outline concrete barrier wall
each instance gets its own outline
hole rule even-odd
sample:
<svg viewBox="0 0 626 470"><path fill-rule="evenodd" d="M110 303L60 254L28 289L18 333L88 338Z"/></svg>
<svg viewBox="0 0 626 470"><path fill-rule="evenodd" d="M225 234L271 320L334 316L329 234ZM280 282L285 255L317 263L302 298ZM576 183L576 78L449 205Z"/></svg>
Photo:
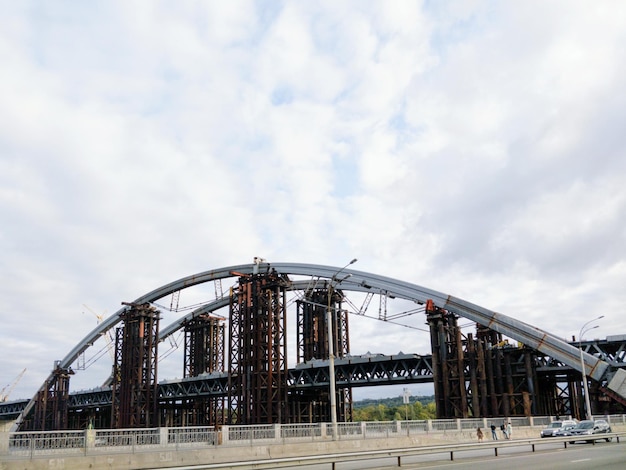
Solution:
<svg viewBox="0 0 626 470"><path fill-rule="evenodd" d="M345 452L352 452L459 443L477 442L476 430L424 432L405 436L358 439L342 439L334 441L329 437L324 440L313 441L304 438L296 443L292 440L264 445L258 445L245 443L226 446L211 446L203 448L173 448L166 446L143 446L136 448L134 452L101 453L97 448L87 450L88 456L83 453L51 455L39 457L14 459L1 449L8 448L9 433L0 433L0 470L53 470L115 469L124 470L147 468L164 468L176 466L231 462L272 458L293 457L308 455L321 455ZM533 427L521 427L513 429L513 440L525 438L538 438L543 425ZM613 425L614 431L626 431L626 425ZM490 430L485 436L485 441L492 439ZM499 430L498 437L502 439Z"/></svg>

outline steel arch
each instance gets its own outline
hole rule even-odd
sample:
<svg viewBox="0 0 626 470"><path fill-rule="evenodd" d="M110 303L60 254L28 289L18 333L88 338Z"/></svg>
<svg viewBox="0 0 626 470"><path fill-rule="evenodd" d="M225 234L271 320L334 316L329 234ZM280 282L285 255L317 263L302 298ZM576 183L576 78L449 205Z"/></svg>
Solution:
<svg viewBox="0 0 626 470"><path fill-rule="evenodd" d="M509 316L484 308L462 299L411 283L375 274L333 266L298 263L250 263L211 270L191 275L162 286L136 299L134 303L152 303L177 291L208 282L246 274L253 274L255 270L266 271L273 269L281 274L332 279L339 271L351 276L342 281L342 290L364 292L377 290L399 298L421 303L432 300L434 305L492 329L556 359L576 370L582 371L580 361L579 350L561 338ZM58 364L63 368L69 368L85 350L89 348L99 337L120 322L120 317L127 307L123 307L102 322L75 346ZM588 353L583 353L586 375L598 381L605 379L610 370L610 364ZM216 310L228 305L228 298L217 300L198 309L168 326L163 330L164 334L170 334L180 327L182 321L198 313ZM28 414L34 403L34 397L24 410L18 421ZM40 390L46 386L44 382Z"/></svg>

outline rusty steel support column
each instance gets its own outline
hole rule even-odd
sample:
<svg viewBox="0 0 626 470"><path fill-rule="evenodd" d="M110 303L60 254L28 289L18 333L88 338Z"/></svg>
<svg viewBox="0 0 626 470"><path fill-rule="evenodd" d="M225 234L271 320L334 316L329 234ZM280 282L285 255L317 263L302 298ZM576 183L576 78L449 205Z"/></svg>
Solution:
<svg viewBox="0 0 626 470"><path fill-rule="evenodd" d="M591 412L597 414L610 414L608 406L611 400L606 395L602 393L600 389L601 385L597 381L590 380L588 386L590 397L590 404Z"/></svg>
<svg viewBox="0 0 626 470"><path fill-rule="evenodd" d="M330 306L332 321L334 354L336 358L342 358L350 353L348 313L342 307L344 295L340 289L330 289L325 284L324 287L307 291L303 300L297 300L297 357L298 363L314 360L325 360L329 358L328 335L328 329L326 323L326 311ZM293 393L290 399L292 410L296 413L293 418L295 422L331 422L329 389L323 389L302 391ZM352 421L352 392L350 388L338 388L336 392L337 414L338 421Z"/></svg>
<svg viewBox="0 0 626 470"><path fill-rule="evenodd" d="M331 301L331 307L335 313L334 317L336 322L336 327L334 332L334 336L336 339L336 346L334 349L336 357L342 358L350 353L349 328L349 317L347 311L342 308L342 304L344 297L342 290L334 289L333 291L334 295Z"/></svg>
<svg viewBox="0 0 626 470"><path fill-rule="evenodd" d="M509 416L509 404L505 393L505 385L503 371L503 354L501 349L497 348L494 351L494 359L495 357L494 366L496 390L496 395L498 399L498 408L497 415L504 416Z"/></svg>
<svg viewBox="0 0 626 470"><path fill-rule="evenodd" d="M538 383L536 369L536 363L532 351L520 344L509 344L508 340L503 340L499 337L492 334L482 327L477 326L477 335L480 339L476 347L477 350L484 348L484 354L480 354L485 360L485 387L481 388L481 407L483 402L487 403L488 412L482 416L531 416L534 409L539 409L542 401L549 402L548 397L541 398L537 393Z"/></svg>
<svg viewBox="0 0 626 470"><path fill-rule="evenodd" d="M514 396L515 394L513 382L513 371L511 363L511 355L505 350L503 350L504 376L504 384L503 403L505 403L506 409L505 417L506 415L508 417L516 414L515 409L515 401Z"/></svg>
<svg viewBox="0 0 626 470"><path fill-rule="evenodd" d="M115 357L112 390L112 427L117 428L151 427L158 425L157 412L157 372L159 311L148 304L123 303L130 308L121 314L123 325L116 330Z"/></svg>
<svg viewBox="0 0 626 470"><path fill-rule="evenodd" d="M225 368L225 356L224 352L225 342L225 331L224 318L214 316L210 314L202 314L184 323L184 377L193 377L206 373L224 372ZM175 402L172 406L179 409L175 411L181 415L174 420L177 425L207 425L212 426L224 423L225 403L225 397L191 397L179 405Z"/></svg>
<svg viewBox="0 0 626 470"><path fill-rule="evenodd" d="M532 378L534 371L533 365L528 354L529 350L518 344L514 344L503 347L508 399L510 416L530 416L530 410L532 398L530 390L534 388Z"/></svg>
<svg viewBox="0 0 626 470"><path fill-rule="evenodd" d="M297 340L298 344L297 353L297 362L299 363L317 359L319 360L328 358L327 330L326 325L326 311L328 299L328 291L325 289L317 289L306 292L304 300L297 300Z"/></svg>
<svg viewBox="0 0 626 470"><path fill-rule="evenodd" d="M427 321L429 325L430 335L433 379L436 413L438 419L446 416L446 392L443 381L442 364L445 358L445 351L442 347L440 339L440 330L439 326L442 321L442 314L444 313L431 302L427 302L425 312L427 316Z"/></svg>
<svg viewBox="0 0 626 470"><path fill-rule="evenodd" d="M230 309L229 373L228 424L264 424L289 422L286 326L286 289L289 279L273 271L265 274L242 275L239 279L239 286L232 291Z"/></svg>
<svg viewBox="0 0 626 470"><path fill-rule="evenodd" d="M572 375L569 375L567 384L568 384L569 395L575 415L575 418L579 420L585 420L586 416L584 398L583 388L582 383L582 374L577 374L577 378Z"/></svg>
<svg viewBox="0 0 626 470"><path fill-rule="evenodd" d="M576 389L577 385L580 389L580 373L565 373L565 374L554 372L554 373L542 375L539 380L539 400L542 406L537 412L543 415L551 415L563 417L571 416L577 420L580 416L581 409L579 405L579 396Z"/></svg>
<svg viewBox="0 0 626 470"><path fill-rule="evenodd" d="M244 332L243 319L240 302L236 298L244 288L241 286L237 289L231 287L229 296L230 300L229 335L228 348L228 373L227 424L234 424L242 421L244 417L240 416L244 411L243 408L242 398L244 386L244 379L246 375L239 372L243 367L240 363L240 350L242 345L246 343L247 336Z"/></svg>
<svg viewBox="0 0 626 470"><path fill-rule="evenodd" d="M348 313L342 308L344 297L343 291L332 287L331 292L330 305L332 321L332 336L334 341L333 350L335 358L343 358L350 353ZM335 404L336 403L337 420L340 422L352 421L352 392L351 388L338 388L336 390ZM341 370L336 368L337 379L341 381L347 377L341 377Z"/></svg>
<svg viewBox="0 0 626 470"><path fill-rule="evenodd" d="M465 363L462 336L457 324L457 317L453 314L442 309L435 307L431 301L427 301L425 311L430 328L435 398L438 418L462 418L468 416L468 410L465 371Z"/></svg>
<svg viewBox="0 0 626 470"><path fill-rule="evenodd" d="M528 387L528 397L529 403L525 400L524 412L525 416L531 416L537 413L537 405L538 399L536 391L536 387L537 381L533 358L530 350L525 350L524 355L524 360L526 376L526 380Z"/></svg>
<svg viewBox="0 0 626 470"><path fill-rule="evenodd" d="M488 398L489 397L488 390L487 373L486 368L485 351L483 341L476 339L476 346L477 360L478 368L480 401L480 408L479 417L491 417Z"/></svg>
<svg viewBox="0 0 626 470"><path fill-rule="evenodd" d="M499 399L496 386L495 367L495 363L496 359L493 347L502 340L502 336L498 333L477 323L476 328L476 334L477 340L481 343L484 355L487 390L486 398L488 405L488 411L486 416L490 417L501 416L499 405Z"/></svg>
<svg viewBox="0 0 626 470"><path fill-rule="evenodd" d="M297 341L297 364L313 360L321 360L328 357L327 329L325 325L328 293L326 289L313 289L305 292L304 299L296 301L297 311L296 329ZM294 391L290 397L291 413L294 422L301 423L330 422L330 402L328 388L320 389Z"/></svg>
<svg viewBox="0 0 626 470"><path fill-rule="evenodd" d="M34 410L32 425L26 424L22 429L37 431L67 430L69 421L68 408L69 388L70 376L74 374L71 368L63 368L59 366L59 361L55 361L52 378L46 382L46 386L38 392Z"/></svg>
<svg viewBox="0 0 626 470"><path fill-rule="evenodd" d="M470 387L471 401L472 417L481 417L485 416L482 412L480 404L480 391L478 379L481 370L478 359L477 354L476 344L471 333L467 334L467 353L470 378Z"/></svg>
<svg viewBox="0 0 626 470"><path fill-rule="evenodd" d="M455 315L453 318L453 333L456 339L454 352L455 356L454 367L457 370L455 375L457 382L457 387L459 398L458 410L455 411L458 418L467 418L469 415L469 410L467 396L465 365L465 361L462 335L457 323L457 319Z"/></svg>
<svg viewBox="0 0 626 470"><path fill-rule="evenodd" d="M184 366L183 377L193 377L205 373L221 372L224 371L225 360L224 353L224 333L225 329L224 322L224 318L213 316L209 314L203 314L184 323Z"/></svg>

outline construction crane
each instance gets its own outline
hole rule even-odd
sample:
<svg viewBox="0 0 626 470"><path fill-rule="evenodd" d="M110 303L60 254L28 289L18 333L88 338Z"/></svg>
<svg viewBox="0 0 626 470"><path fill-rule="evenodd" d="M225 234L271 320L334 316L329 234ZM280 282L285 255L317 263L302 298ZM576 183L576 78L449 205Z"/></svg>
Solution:
<svg viewBox="0 0 626 470"><path fill-rule="evenodd" d="M8 384L0 390L0 402L5 402L7 401L10 394L14 388L21 379L27 369L25 367L18 376L12 382Z"/></svg>

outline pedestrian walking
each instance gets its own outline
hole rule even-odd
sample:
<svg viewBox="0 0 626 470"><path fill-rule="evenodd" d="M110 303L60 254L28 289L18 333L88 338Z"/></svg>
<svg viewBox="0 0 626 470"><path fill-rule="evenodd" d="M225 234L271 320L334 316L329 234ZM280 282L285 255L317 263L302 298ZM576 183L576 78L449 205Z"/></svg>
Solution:
<svg viewBox="0 0 626 470"><path fill-rule="evenodd" d="M507 423L506 430L507 439L511 439L512 437L512 425L510 421Z"/></svg>
<svg viewBox="0 0 626 470"><path fill-rule="evenodd" d="M477 434L478 442L483 442L484 435L480 427L478 427L477 430Z"/></svg>
<svg viewBox="0 0 626 470"><path fill-rule="evenodd" d="M492 435L492 440L498 440L497 434L496 431L496 426L492 423L490 427Z"/></svg>

